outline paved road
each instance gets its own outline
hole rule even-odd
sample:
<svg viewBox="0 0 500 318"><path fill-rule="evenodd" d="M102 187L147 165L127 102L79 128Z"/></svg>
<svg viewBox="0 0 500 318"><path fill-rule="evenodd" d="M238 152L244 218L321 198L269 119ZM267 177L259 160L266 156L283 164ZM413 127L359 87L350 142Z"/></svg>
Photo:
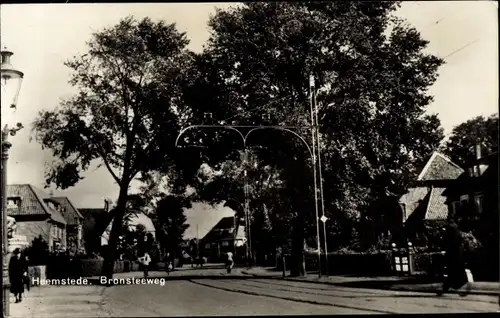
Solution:
<svg viewBox="0 0 500 318"><path fill-rule="evenodd" d="M499 309L497 297L470 295L463 298L456 295L448 295L440 297L427 293L419 293L347 288L298 282L292 282L258 278L222 277L218 279L209 279L175 280L167 281L164 287L157 285L133 285L108 288L104 291L103 307L110 315L128 317L139 315L152 317L157 316L239 315L314 314L377 314L400 313L459 313L494 312Z"/></svg>
<svg viewBox="0 0 500 318"><path fill-rule="evenodd" d="M427 293L403 292L368 289L358 289L328 285L244 276L240 274L222 275L222 269L191 269L184 272L172 273L163 286L159 284L135 285L125 285L106 287L93 285L84 287L48 286L34 289L28 293L22 304L11 304L12 312L14 317L133 317L242 315L265 315L364 314L405 313L457 313L494 312L499 310L498 297L490 296L471 295L462 298L457 295L447 295L440 297ZM157 272L153 276L165 274Z"/></svg>

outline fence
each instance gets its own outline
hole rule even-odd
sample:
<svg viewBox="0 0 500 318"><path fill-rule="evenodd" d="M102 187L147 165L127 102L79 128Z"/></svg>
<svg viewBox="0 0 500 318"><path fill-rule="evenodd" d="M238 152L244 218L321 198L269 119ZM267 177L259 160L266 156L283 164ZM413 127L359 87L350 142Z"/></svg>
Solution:
<svg viewBox="0 0 500 318"><path fill-rule="evenodd" d="M322 272L332 275L372 275L383 276L394 275L393 267L392 252L370 253L356 253L348 254L328 253L328 271L326 271L326 256L323 254L321 258ZM477 251L464 253L464 258L475 279L479 281L498 281L499 266L498 265L498 254L494 255L487 254L485 251ZM439 252L425 253L420 252L412 254L413 262L413 270L412 275L419 275L433 277L440 277L444 262L443 254ZM306 271L318 271L317 254L306 254ZM287 269L288 271L290 262L287 258ZM278 266L282 270L281 260Z"/></svg>

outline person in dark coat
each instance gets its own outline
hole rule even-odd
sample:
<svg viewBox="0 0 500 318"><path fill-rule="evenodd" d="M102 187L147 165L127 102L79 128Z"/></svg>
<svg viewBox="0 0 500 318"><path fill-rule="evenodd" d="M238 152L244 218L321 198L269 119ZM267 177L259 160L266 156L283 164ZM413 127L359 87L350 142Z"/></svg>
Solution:
<svg viewBox="0 0 500 318"><path fill-rule="evenodd" d="M21 252L17 247L12 254L14 254L11 258L9 264L9 271L10 291L15 295L16 299L16 303L21 302L22 300L22 295L24 292L24 277L27 276L27 269L28 271L27 265L23 257L21 257Z"/></svg>
<svg viewBox="0 0 500 318"><path fill-rule="evenodd" d="M466 267L462 247L462 240L458 226L455 222L451 222L447 227L444 237L445 251L445 261L447 276L443 283L443 289L440 294L447 292L450 288L459 289L467 283L467 276L465 271Z"/></svg>

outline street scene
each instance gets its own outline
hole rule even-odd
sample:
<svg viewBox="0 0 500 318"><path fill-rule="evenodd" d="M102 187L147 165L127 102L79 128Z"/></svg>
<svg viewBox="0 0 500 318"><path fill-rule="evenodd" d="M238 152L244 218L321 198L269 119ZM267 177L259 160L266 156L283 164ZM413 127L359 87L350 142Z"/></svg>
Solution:
<svg viewBox="0 0 500 318"><path fill-rule="evenodd" d="M498 180L498 3L494 1L352 1L310 2L61 4L45 5L5 3L1 5L1 64L3 316L8 317L123 317L458 313L500 312Z"/></svg>
<svg viewBox="0 0 500 318"><path fill-rule="evenodd" d="M18 315L13 317L66 317L68 309L74 311L74 317L88 317L90 311L94 317L135 317L238 315L243 312L247 315L305 315L419 313L461 313L494 312L498 310L498 298L495 291L485 286L464 298L454 293L438 299L435 294L424 291L402 291L382 289L342 287L342 283L354 281L351 277L332 278L332 284L283 280L264 272L257 276L242 269L230 275L223 274L220 266L213 265L203 269L180 269L166 278L166 284L130 285L123 285L111 287L95 286L79 287L44 287L29 293L25 304L16 309ZM165 273L152 273L152 277L165 277ZM118 279L132 275L117 274ZM253 269L252 273L262 271Z"/></svg>

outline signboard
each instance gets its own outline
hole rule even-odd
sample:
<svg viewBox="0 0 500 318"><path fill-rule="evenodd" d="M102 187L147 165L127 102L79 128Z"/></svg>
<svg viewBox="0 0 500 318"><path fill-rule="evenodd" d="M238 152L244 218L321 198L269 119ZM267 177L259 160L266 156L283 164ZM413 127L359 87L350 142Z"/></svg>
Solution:
<svg viewBox="0 0 500 318"><path fill-rule="evenodd" d="M13 237L8 240L9 244L9 252L11 253L17 248L23 249L29 246L29 244L26 238L26 236L20 235L14 235Z"/></svg>

